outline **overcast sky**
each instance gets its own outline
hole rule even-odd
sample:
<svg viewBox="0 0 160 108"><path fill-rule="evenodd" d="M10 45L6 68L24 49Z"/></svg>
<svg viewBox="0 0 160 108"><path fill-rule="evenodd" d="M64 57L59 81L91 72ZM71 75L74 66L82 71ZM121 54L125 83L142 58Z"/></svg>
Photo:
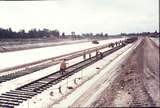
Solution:
<svg viewBox="0 0 160 108"><path fill-rule="evenodd" d="M10 27L14 30L19 31L17 30L23 29L28 30L32 28L39 28L37 29L47 28L52 30L57 28L60 32L65 31L67 34L74 30L77 34L89 32L97 33L102 32L112 34L124 32L140 32L149 31L149 32L153 31L158 30L159 23L158 18L158 0L55 0L53 1L0 1L0 27L4 28L8 28Z"/></svg>

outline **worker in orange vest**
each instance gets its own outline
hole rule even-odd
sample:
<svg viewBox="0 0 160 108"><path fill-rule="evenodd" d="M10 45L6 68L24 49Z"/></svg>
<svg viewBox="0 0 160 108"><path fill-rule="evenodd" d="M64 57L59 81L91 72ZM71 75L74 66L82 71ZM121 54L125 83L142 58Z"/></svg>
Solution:
<svg viewBox="0 0 160 108"><path fill-rule="evenodd" d="M66 64L66 59L63 59L63 60L60 65L60 71L63 76L64 73L66 68L67 62Z"/></svg>

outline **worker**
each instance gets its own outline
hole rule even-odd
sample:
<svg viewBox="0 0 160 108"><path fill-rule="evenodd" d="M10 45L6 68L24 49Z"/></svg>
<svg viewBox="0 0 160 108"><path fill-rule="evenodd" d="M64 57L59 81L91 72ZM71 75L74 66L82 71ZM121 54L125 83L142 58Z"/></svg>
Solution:
<svg viewBox="0 0 160 108"><path fill-rule="evenodd" d="M86 57L86 54L84 50L83 54L83 58L85 61Z"/></svg>
<svg viewBox="0 0 160 108"><path fill-rule="evenodd" d="M122 41L122 46L125 46L126 45L125 41Z"/></svg>
<svg viewBox="0 0 160 108"><path fill-rule="evenodd" d="M96 50L96 59L98 59L99 52L100 51Z"/></svg>
<svg viewBox="0 0 160 108"><path fill-rule="evenodd" d="M91 58L91 53L89 53L89 58Z"/></svg>
<svg viewBox="0 0 160 108"><path fill-rule="evenodd" d="M111 43L110 44L109 42L108 47L111 47Z"/></svg>
<svg viewBox="0 0 160 108"><path fill-rule="evenodd" d="M118 42L118 46L120 46L121 42L119 40Z"/></svg>
<svg viewBox="0 0 160 108"><path fill-rule="evenodd" d="M62 75L64 74L66 67L66 63L67 65L66 60L67 59L63 59L63 60L60 65L60 71Z"/></svg>
<svg viewBox="0 0 160 108"><path fill-rule="evenodd" d="M111 43L111 47L113 48L114 47L114 43Z"/></svg>
<svg viewBox="0 0 160 108"><path fill-rule="evenodd" d="M103 53L102 52L98 52L100 53L100 59L104 58L103 57Z"/></svg>
<svg viewBox="0 0 160 108"><path fill-rule="evenodd" d="M97 49L96 52L96 56L98 56L99 51Z"/></svg>
<svg viewBox="0 0 160 108"><path fill-rule="evenodd" d="M115 45L118 46L118 42L115 42Z"/></svg>
<svg viewBox="0 0 160 108"><path fill-rule="evenodd" d="M121 39L119 45L122 45L122 42Z"/></svg>

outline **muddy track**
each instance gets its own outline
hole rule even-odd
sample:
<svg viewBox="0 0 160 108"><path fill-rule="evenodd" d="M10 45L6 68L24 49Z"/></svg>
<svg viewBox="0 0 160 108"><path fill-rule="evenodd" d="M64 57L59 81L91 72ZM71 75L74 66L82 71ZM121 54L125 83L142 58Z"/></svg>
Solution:
<svg viewBox="0 0 160 108"><path fill-rule="evenodd" d="M119 106L122 107L151 107L160 106L160 96L159 71L159 52L157 47L153 44L149 38L145 38L142 42L133 53L127 61L127 63L123 64L123 68L121 71L121 73L105 91L103 91L99 99L93 103L93 106L98 107L104 107L108 106L115 107Z"/></svg>

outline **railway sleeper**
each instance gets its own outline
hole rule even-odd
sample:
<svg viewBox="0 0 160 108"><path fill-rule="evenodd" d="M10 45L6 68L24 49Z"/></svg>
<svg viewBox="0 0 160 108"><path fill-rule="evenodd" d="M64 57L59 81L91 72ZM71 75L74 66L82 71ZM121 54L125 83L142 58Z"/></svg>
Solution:
<svg viewBox="0 0 160 108"><path fill-rule="evenodd" d="M28 86L24 86L23 88L28 89L32 89L36 88L36 85L26 85ZM38 84L37 86L39 86Z"/></svg>
<svg viewBox="0 0 160 108"><path fill-rule="evenodd" d="M12 74L15 74L13 73L9 74L0 76L0 78L3 78Z"/></svg>
<svg viewBox="0 0 160 108"><path fill-rule="evenodd" d="M44 88L39 88L35 90L38 91L42 91L42 92L46 90L46 89L50 87L42 87Z"/></svg>
<svg viewBox="0 0 160 108"><path fill-rule="evenodd" d="M48 88L49 88L53 85L45 85L45 86L38 88L37 88L33 91L41 91L41 92L47 89Z"/></svg>
<svg viewBox="0 0 160 108"><path fill-rule="evenodd" d="M75 69L77 67L72 67L68 69L67 68L66 72L69 72Z"/></svg>
<svg viewBox="0 0 160 108"><path fill-rule="evenodd" d="M25 85L18 88L16 89L20 90L22 88L26 88L30 86L31 85L37 85L41 84L37 82L41 80L39 79L35 81Z"/></svg>
<svg viewBox="0 0 160 108"><path fill-rule="evenodd" d="M12 77L16 75L18 75L18 72L15 73L10 73L10 74L4 75L4 77ZM20 74L20 73L19 74Z"/></svg>
<svg viewBox="0 0 160 108"><path fill-rule="evenodd" d="M26 92L24 93L25 92L21 93L23 92L18 92L10 91L9 93L22 95L34 96L34 94L30 94Z"/></svg>
<svg viewBox="0 0 160 108"><path fill-rule="evenodd" d="M5 78L2 78L2 80L9 80L11 78L7 77L3 77Z"/></svg>
<svg viewBox="0 0 160 108"><path fill-rule="evenodd" d="M16 105L16 106L20 104L18 102L8 101L4 100L0 100L0 105L2 103L7 104Z"/></svg>
<svg viewBox="0 0 160 108"><path fill-rule="evenodd" d="M38 81L38 83L47 84L49 82L47 81L42 80Z"/></svg>
<svg viewBox="0 0 160 108"><path fill-rule="evenodd" d="M0 83L8 81L6 80L0 80Z"/></svg>
<svg viewBox="0 0 160 108"><path fill-rule="evenodd" d="M28 89L34 91L38 88L40 87L34 88L29 88L31 87L27 88L24 89Z"/></svg>
<svg viewBox="0 0 160 108"><path fill-rule="evenodd" d="M22 88L20 89L18 90L20 90L28 92L34 92L38 94L42 92L35 91L33 90Z"/></svg>
<svg viewBox="0 0 160 108"><path fill-rule="evenodd" d="M59 76L53 77L48 76L47 79L51 80L58 79L56 78L60 77L60 74Z"/></svg>
<svg viewBox="0 0 160 108"><path fill-rule="evenodd" d="M36 91L40 89L47 90L45 89L49 88L53 86L53 84L49 83L45 85L35 89Z"/></svg>
<svg viewBox="0 0 160 108"><path fill-rule="evenodd" d="M56 85L59 81L55 80L57 81L50 82L49 85L54 86L52 85Z"/></svg>
<svg viewBox="0 0 160 108"><path fill-rule="evenodd" d="M0 79L0 83L5 82L9 80L11 80L11 78L3 78L5 79Z"/></svg>
<svg viewBox="0 0 160 108"><path fill-rule="evenodd" d="M49 82L56 79L46 78L41 80L44 81Z"/></svg>
<svg viewBox="0 0 160 108"><path fill-rule="evenodd" d="M48 78L56 79L57 78L61 76L62 75L58 73L58 74L48 76Z"/></svg>
<svg viewBox="0 0 160 108"><path fill-rule="evenodd" d="M15 99L25 101L26 99L18 97L9 96L5 95L1 95L0 97L3 98Z"/></svg>
<svg viewBox="0 0 160 108"><path fill-rule="evenodd" d="M29 91L36 92L38 94L42 92L43 91L37 91L34 89L24 89L22 90Z"/></svg>
<svg viewBox="0 0 160 108"><path fill-rule="evenodd" d="M23 97L28 98L30 98L33 97L26 94L20 94L12 92L7 92L4 94L7 94L15 96Z"/></svg>
<svg viewBox="0 0 160 108"><path fill-rule="evenodd" d="M11 90L11 91L15 92L19 93L17 92L24 93L31 94L32 95L36 95L38 93L34 92L28 92L30 91L25 92L27 91L17 90Z"/></svg>
<svg viewBox="0 0 160 108"><path fill-rule="evenodd" d="M62 76L60 72L61 71L56 71L58 72L55 72L42 78L36 81L38 81L46 78L53 77L55 78L54 79ZM49 78L52 79L53 79L53 78Z"/></svg>
<svg viewBox="0 0 160 108"><path fill-rule="evenodd" d="M40 93L44 91L44 89L40 88L42 89L37 89L33 91L37 92L41 92Z"/></svg>
<svg viewBox="0 0 160 108"><path fill-rule="evenodd" d="M43 79L48 78L54 80L52 79L56 79L62 76L60 72L61 71L56 71L58 72L54 72L54 73L43 78ZM42 80L41 78L40 80ZM38 79L38 81L39 81L39 80Z"/></svg>
<svg viewBox="0 0 160 108"><path fill-rule="evenodd" d="M3 108L14 108L14 105L12 105L4 103L0 103L0 107Z"/></svg>
<svg viewBox="0 0 160 108"><path fill-rule="evenodd" d="M23 91L24 89L30 91L34 91L35 90L35 86L34 88L32 87L25 87L24 86Z"/></svg>
<svg viewBox="0 0 160 108"><path fill-rule="evenodd" d="M1 95L6 96L15 97L25 100L29 99L30 97L23 96L12 94L4 93Z"/></svg>
<svg viewBox="0 0 160 108"><path fill-rule="evenodd" d="M3 100L16 102L20 103L24 102L22 100L12 99L8 98L4 98L0 97L0 101Z"/></svg>
<svg viewBox="0 0 160 108"><path fill-rule="evenodd" d="M24 87L32 87L35 88L33 87L37 88L36 87L44 85L44 83L40 83L36 82L36 83L31 84Z"/></svg>
<svg viewBox="0 0 160 108"><path fill-rule="evenodd" d="M33 87L34 88L38 86L45 85L42 83L34 82L36 83L32 83L28 85L26 85L22 88Z"/></svg>
<svg viewBox="0 0 160 108"><path fill-rule="evenodd" d="M86 67L92 63L93 63L93 61L89 61L91 62L83 64L82 65L77 67L73 70L68 73L77 72L79 71L85 67Z"/></svg>
<svg viewBox="0 0 160 108"><path fill-rule="evenodd" d="M24 87L26 87L37 88L37 87L45 85L47 83L40 83L36 82L34 85L34 83L30 85Z"/></svg>
<svg viewBox="0 0 160 108"><path fill-rule="evenodd" d="M42 89L46 90L46 89L51 87L53 85L48 84L44 86L43 85Z"/></svg>
<svg viewBox="0 0 160 108"><path fill-rule="evenodd" d="M45 83L47 84L43 85L38 87L42 87L48 85L54 85L50 83L52 82L56 82L53 84L56 84L61 81L65 79L64 77L63 79L64 75L63 77L61 76L60 78L54 79L47 82Z"/></svg>

